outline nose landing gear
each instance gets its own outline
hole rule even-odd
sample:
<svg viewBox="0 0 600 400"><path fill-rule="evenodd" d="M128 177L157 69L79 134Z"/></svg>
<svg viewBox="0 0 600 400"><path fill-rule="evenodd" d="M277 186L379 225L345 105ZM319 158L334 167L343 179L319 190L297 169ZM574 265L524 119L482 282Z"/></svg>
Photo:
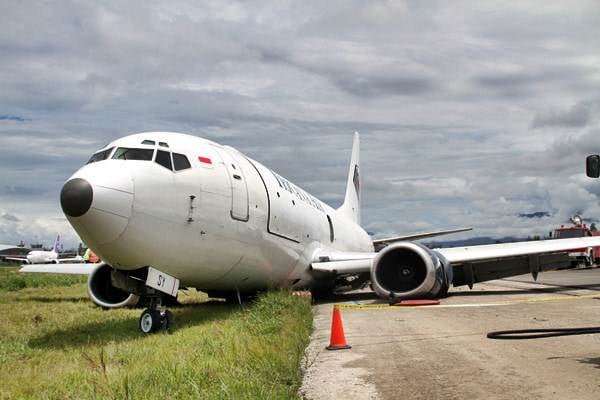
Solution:
<svg viewBox="0 0 600 400"><path fill-rule="evenodd" d="M138 326L142 333L147 334L161 331L167 331L172 327L173 321L173 316L171 312L165 309L162 305L161 297L157 297L155 298L151 298L149 308L145 309L140 316Z"/></svg>

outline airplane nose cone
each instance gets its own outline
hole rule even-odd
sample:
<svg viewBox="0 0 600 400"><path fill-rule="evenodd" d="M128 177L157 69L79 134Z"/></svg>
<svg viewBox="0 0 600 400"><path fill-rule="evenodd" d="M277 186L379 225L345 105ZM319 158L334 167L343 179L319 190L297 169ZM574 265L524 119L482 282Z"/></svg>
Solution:
<svg viewBox="0 0 600 400"><path fill-rule="evenodd" d="M90 209L93 199L93 189L89 182L84 179L78 178L74 178L65 183L60 194L60 201L63 212L67 215L73 217L79 217L85 214Z"/></svg>

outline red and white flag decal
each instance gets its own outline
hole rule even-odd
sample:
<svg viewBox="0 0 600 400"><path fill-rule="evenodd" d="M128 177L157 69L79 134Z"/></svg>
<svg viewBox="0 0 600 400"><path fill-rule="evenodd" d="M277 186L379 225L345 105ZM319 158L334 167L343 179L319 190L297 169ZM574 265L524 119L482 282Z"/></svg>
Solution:
<svg viewBox="0 0 600 400"><path fill-rule="evenodd" d="M200 162L208 164L212 164L212 162L210 158L199 156L198 159Z"/></svg>

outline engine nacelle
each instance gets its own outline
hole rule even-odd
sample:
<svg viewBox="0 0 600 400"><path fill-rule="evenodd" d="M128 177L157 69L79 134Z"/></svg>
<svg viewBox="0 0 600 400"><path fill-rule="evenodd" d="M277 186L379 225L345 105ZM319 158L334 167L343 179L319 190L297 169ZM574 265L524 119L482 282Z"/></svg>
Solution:
<svg viewBox="0 0 600 400"><path fill-rule="evenodd" d="M139 301L139 296L124 291L113 286L111 282L111 274L112 268L105 263L100 263L96 269L88 276L88 293L93 302L97 305L104 308L110 308L131 307L136 305Z"/></svg>
<svg viewBox="0 0 600 400"><path fill-rule="evenodd" d="M389 299L422 298L431 298L440 297L445 295L452 281L452 269L450 264L441 254L437 253L418 243L410 242L400 242L388 246L379 252L373 261L371 269L371 280L374 290L380 297Z"/></svg>

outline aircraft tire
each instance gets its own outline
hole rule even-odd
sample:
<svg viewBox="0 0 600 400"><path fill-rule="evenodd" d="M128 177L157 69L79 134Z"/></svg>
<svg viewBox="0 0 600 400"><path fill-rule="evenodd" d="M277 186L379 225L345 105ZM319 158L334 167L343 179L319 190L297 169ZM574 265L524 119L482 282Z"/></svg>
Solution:
<svg viewBox="0 0 600 400"><path fill-rule="evenodd" d="M139 325L138 323L139 328L143 333L147 334L155 332L160 329L164 325L161 321L161 316L158 310L147 309L142 312L139 321Z"/></svg>
<svg viewBox="0 0 600 400"><path fill-rule="evenodd" d="M166 331L170 330L173 326L174 318L172 312L168 310L167 309L161 319L161 326L164 331Z"/></svg>

